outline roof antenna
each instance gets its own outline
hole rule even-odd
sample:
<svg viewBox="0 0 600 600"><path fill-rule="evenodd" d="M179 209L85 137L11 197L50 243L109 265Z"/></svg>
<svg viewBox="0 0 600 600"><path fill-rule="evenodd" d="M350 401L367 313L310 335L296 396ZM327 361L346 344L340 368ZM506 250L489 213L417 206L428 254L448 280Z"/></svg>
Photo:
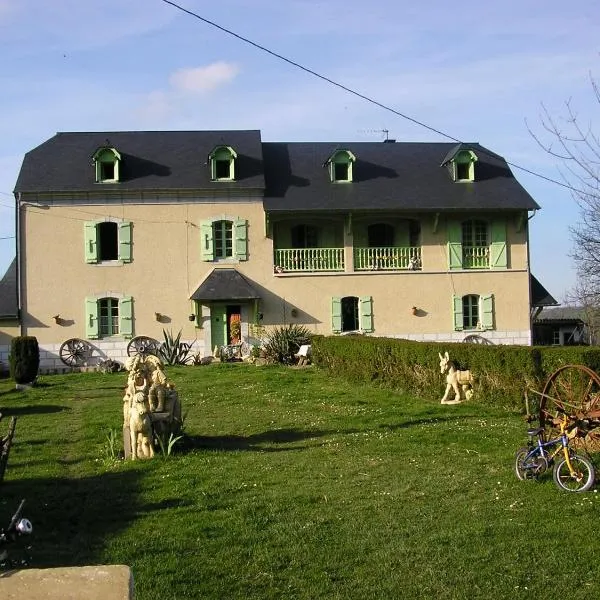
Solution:
<svg viewBox="0 0 600 600"><path fill-rule="evenodd" d="M385 143L393 142L396 140L390 140L389 137L389 130L387 129L368 129L364 130L361 130L361 133L370 134L382 134L386 137L382 141Z"/></svg>

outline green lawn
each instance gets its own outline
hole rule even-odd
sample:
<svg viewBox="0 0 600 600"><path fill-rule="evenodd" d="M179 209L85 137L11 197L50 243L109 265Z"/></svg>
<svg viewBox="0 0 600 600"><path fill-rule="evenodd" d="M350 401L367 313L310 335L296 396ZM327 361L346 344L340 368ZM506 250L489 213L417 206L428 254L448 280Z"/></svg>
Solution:
<svg viewBox="0 0 600 600"><path fill-rule="evenodd" d="M301 369L224 364L205 367L168 368L167 375L175 382L182 398L187 438L172 456L146 461L111 461L105 458L108 431L115 428L120 436L125 375L77 374L42 378L38 388L16 393L11 382L0 380L0 406L6 416L17 415L19 419L4 484L0 488L0 517L5 524L21 497L27 498L27 516L35 523L30 552L32 567L120 563L133 567L137 600L174 598L262 599L531 598L595 598L600 594L600 556L595 527L600 508L599 493L571 494L557 490L550 475L541 483L517 481L513 471L513 452L525 442L525 424L519 416L473 402L457 406L445 406L375 388L354 386L313 368ZM0 426L3 434L8 424L6 418Z"/></svg>

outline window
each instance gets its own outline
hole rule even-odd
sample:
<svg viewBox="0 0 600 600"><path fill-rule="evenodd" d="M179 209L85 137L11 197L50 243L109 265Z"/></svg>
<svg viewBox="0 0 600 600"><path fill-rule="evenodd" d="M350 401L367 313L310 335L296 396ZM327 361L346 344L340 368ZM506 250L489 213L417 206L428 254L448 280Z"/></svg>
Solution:
<svg viewBox="0 0 600 600"><path fill-rule="evenodd" d="M94 221L84 223L84 255L86 263L97 263L107 261L113 261L132 262L132 238L131 234L132 226L132 222Z"/></svg>
<svg viewBox="0 0 600 600"><path fill-rule="evenodd" d="M345 183L353 181L353 163L357 160L353 153L347 150L338 150L331 155L324 165L328 167L331 182Z"/></svg>
<svg viewBox="0 0 600 600"><path fill-rule="evenodd" d="M365 333L373 331L372 297L360 297L348 296L343 298L336 297L332 298L332 330L337 333L344 332L360 332Z"/></svg>
<svg viewBox="0 0 600 600"><path fill-rule="evenodd" d="M484 268L499 269L504 269L508 268L506 221L502 219L496 219L489 222L478 219L472 219L463 222L455 221L448 221L448 260L450 269L480 269Z"/></svg>
<svg viewBox="0 0 600 600"><path fill-rule="evenodd" d="M132 304L132 297L117 297L114 295L105 294L98 297L87 297L85 303L85 317L86 335L88 339L97 339L103 337L114 336L131 337L133 333Z"/></svg>
<svg viewBox="0 0 600 600"><path fill-rule="evenodd" d="M467 295L462 297L463 319L463 329L471 329L480 328L479 309L479 296L475 295Z"/></svg>
<svg viewBox="0 0 600 600"><path fill-rule="evenodd" d="M292 227L291 232L292 248L318 248L318 230L316 227L309 225L299 225Z"/></svg>
<svg viewBox="0 0 600 600"><path fill-rule="evenodd" d="M556 327L552 329L552 345L561 345L561 341L560 328Z"/></svg>
<svg viewBox="0 0 600 600"><path fill-rule="evenodd" d="M368 226L368 244L370 248L385 247L394 247L394 229L391 225L383 223L379 223Z"/></svg>
<svg viewBox="0 0 600 600"><path fill-rule="evenodd" d="M105 146L99 148L94 154L92 158L95 166L95 177L96 183L115 183L119 181L119 167L121 159L120 153L115 149L109 146Z"/></svg>
<svg viewBox="0 0 600 600"><path fill-rule="evenodd" d="M106 336L117 335L119 332L119 301L115 298L103 298L98 301L99 319L99 336Z"/></svg>
<svg viewBox="0 0 600 600"><path fill-rule="evenodd" d="M109 260L118 260L118 227L117 223L111 222L104 222L97 225L97 238L99 247L98 252L100 261Z"/></svg>
<svg viewBox="0 0 600 600"><path fill-rule="evenodd" d="M210 261L228 259L247 260L248 256L247 239L247 221L243 219L222 216L209 220L203 221L200 226L201 236L201 256L203 261Z"/></svg>
<svg viewBox="0 0 600 600"><path fill-rule="evenodd" d="M211 171L211 179L214 181L231 181L235 180L235 161L237 158L237 154L234 149L228 146L218 146L209 154L209 163Z"/></svg>
<svg viewBox="0 0 600 600"><path fill-rule="evenodd" d="M453 160L454 170L454 178L456 182L472 182L475 178L475 162L478 160L475 154L471 151L467 150L463 150L456 155Z"/></svg>
<svg viewBox="0 0 600 600"><path fill-rule="evenodd" d="M493 295L486 295L469 294L462 296L453 296L454 329L458 331L475 329L480 330L487 330L494 329L494 319L495 321Z"/></svg>
<svg viewBox="0 0 600 600"><path fill-rule="evenodd" d="M223 221L217 221L213 223L213 232L214 254L215 258L225 258L233 256L233 225L231 221L221 220Z"/></svg>

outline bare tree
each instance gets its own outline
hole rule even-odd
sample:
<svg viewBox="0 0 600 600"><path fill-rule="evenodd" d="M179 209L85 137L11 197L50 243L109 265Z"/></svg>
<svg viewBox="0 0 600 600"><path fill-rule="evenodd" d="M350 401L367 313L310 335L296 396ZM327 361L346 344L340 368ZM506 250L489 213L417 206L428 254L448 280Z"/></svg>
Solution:
<svg viewBox="0 0 600 600"><path fill-rule="evenodd" d="M544 131L542 136L537 134L528 127L530 133L540 146L550 155L560 160L560 171L566 186L570 188L572 195L580 209L579 222L570 229L573 245L571 256L574 260L577 276L577 285L568 295L568 299L592 311L595 316L600 308L600 139L594 130L591 122L584 123L569 99L565 104L566 115L557 119L551 115L546 106L542 105L541 123ZM591 85L596 100L600 106L600 89L595 79L590 75Z"/></svg>

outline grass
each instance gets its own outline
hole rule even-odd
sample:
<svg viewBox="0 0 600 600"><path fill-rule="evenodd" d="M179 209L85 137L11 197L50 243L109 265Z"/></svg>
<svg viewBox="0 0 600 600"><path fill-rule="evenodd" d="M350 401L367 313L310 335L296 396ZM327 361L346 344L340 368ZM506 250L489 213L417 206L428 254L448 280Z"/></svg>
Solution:
<svg viewBox="0 0 600 600"><path fill-rule="evenodd" d="M21 497L27 498L26 513L35 525L29 553L34 567L113 563L132 566L138 600L174 598L315 599L468 598L597 597L600 587L595 524L600 508L599 493L569 494L556 489L549 474L542 482L518 482L513 472L513 454L525 441L525 424L518 415L472 402L450 407L376 388L351 385L317 370L225 364L206 367L170 367L166 373L176 384L182 399L186 436L166 458L159 453L152 461L121 461L111 458L110 431L121 433L123 374L77 374L42 378L41 385L26 392L13 392L11 381L0 381L0 406L5 415L19 418L4 485L0 486L0 523L5 523Z"/></svg>

